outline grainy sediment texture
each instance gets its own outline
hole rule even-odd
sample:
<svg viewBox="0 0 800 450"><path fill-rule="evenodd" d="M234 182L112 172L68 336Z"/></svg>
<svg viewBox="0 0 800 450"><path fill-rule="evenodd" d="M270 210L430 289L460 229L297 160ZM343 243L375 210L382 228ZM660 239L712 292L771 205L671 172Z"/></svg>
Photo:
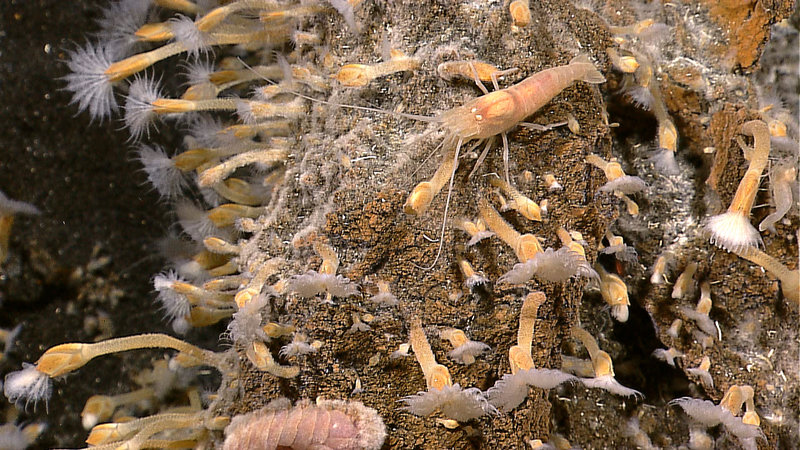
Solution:
<svg viewBox="0 0 800 450"><path fill-rule="evenodd" d="M700 226L704 217L727 207L747 165L735 140L742 123L758 117L754 84L773 81L767 66L757 78L759 56L769 42L771 25L793 13L792 1L668 3L643 6L627 1L594 2L592 11L560 1L531 1L533 23L513 33L505 2L383 2L366 0L355 12L363 32L354 35L336 14L321 15L306 25L321 34L329 53L312 55L321 74L335 73L342 64L379 62L382 41L423 61L419 70L382 77L361 88L334 87L327 100L432 116L482 94L471 81L447 82L435 75L439 62L470 57L519 71L501 82L505 87L541 70L566 63L580 52L589 54L609 80L600 87L576 82L527 121L543 125L564 121L571 113L581 126L577 135L565 127L543 132L518 127L509 134L510 172L520 190L536 201L548 199L548 217L536 224L512 212L502 214L519 232L540 235L545 247L560 247L555 231L560 226L583 233L589 262L595 262L599 243L608 228L638 250L639 263L623 264L607 257L600 262L620 273L630 291L631 317L625 325L613 321L597 292L584 293L585 280L510 286L495 282L517 262L512 249L493 237L467 249L468 235L448 225L442 253L432 270L421 269L434 263L445 206L446 188L422 217L405 216L402 205L413 186L431 176L444 155L435 150L444 136L435 126L391 116L314 104L296 131L296 144L284 184L246 242L240 267L277 256L288 262L269 282L318 268L321 261L308 243L316 236L331 243L341 260L339 273L361 284L361 295L332 302L283 295L272 302L274 322L292 322L311 339L325 343L318 353L280 361L301 366L300 377L280 380L252 368L241 348L241 395L221 403L220 415L250 412L282 395L294 399L356 399L377 410L387 426L386 448L525 448L527 441L559 433L582 448L625 448L634 445L623 431L629 417L636 417L656 447L677 446L688 442L689 419L667 401L686 395L718 401L730 385L753 385L766 439L759 448L789 448L796 444L799 383L797 313L782 301L776 281L758 267L710 245ZM117 124L89 125L86 117L74 118L56 78L66 73L56 60L65 36L77 41L91 28L92 6L67 12L65 3L43 1L5 4L0 10L4 49L2 100L4 156L0 186L10 197L35 203L46 214L17 222L0 311L0 327L25 324L17 349L0 366L3 375L36 358L49 346L68 341L90 341L100 333L85 318L108 313L117 336L165 329L148 289L148 278L159 269L151 242L168 227L155 197L137 185L136 164L126 162L124 137L112 134ZM538 312L532 357L539 368L560 368L562 354L587 358L585 351L569 337L569 327L580 322L613 358L618 381L646 394L641 402L576 385L547 392L537 389L513 413L482 417L448 431L430 417L420 418L400 410L398 399L426 389L422 372L413 357L392 360L388 356L407 340L411 316L421 317L438 362L447 365L456 384L486 390L509 369L507 349L515 343L521 300L531 290L543 290L549 298ZM660 174L643 153L655 136L655 119L619 93L621 74L613 72L604 49L614 45L607 25L627 25L649 17L674 27L663 43L657 82L680 135L678 176ZM152 353L106 358L59 383L46 416L43 407L25 416L50 422L51 428L38 442L45 446L79 446L85 438L78 415L87 396L133 390L131 376L162 355ZM699 263L696 279L712 282L712 319L717 321L723 338L705 350L693 337L688 319L677 340L665 334L682 306L694 308L700 289L677 301L670 298L673 285L651 285L648 280L655 259L667 249L676 256L667 277L673 282L689 262ZM467 177L482 146L461 159L447 217L476 218L478 198L497 199L484 175L503 172L502 146L499 139L474 177ZM627 173L642 177L650 187L634 197L642 210L631 218L616 197L598 192L606 178L583 160L590 153L619 158ZM796 211L772 233L762 233L766 252L796 270L798 257L796 232L800 224ZM456 327L493 348L468 367L447 359L450 346L435 331ZM471 294L456 263L463 257L495 284ZM380 308L368 301L379 280L388 281L401 305ZM684 374L705 356L711 357L714 388ZM674 347L685 354L674 369L649 356L655 348ZM189 341L212 348L223 327L191 331ZM353 313L374 315L370 331L349 333ZM776 52L796 53L796 11L793 31L781 36ZM565 189L548 193L544 173L554 173ZM85 265L108 253L111 264L90 272ZM48 59L37 65L29 53L39 51L51 44ZM737 442L714 430L721 448L735 448ZM771 208L755 209L752 222L757 225ZM104 248L97 256L90 251L97 242ZM358 379L365 391L351 395ZM534 175L529 183L521 175L526 169ZM164 64L167 80L175 64ZM285 341L270 345L274 355ZM769 202L765 192L756 203Z"/></svg>

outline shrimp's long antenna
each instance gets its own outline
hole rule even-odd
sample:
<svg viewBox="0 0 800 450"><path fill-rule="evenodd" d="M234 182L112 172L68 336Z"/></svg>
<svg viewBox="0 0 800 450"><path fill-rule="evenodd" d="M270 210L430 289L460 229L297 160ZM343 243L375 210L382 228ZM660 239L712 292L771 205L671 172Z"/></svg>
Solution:
<svg viewBox="0 0 800 450"><path fill-rule="evenodd" d="M315 98L287 88L280 88L285 92L310 101L341 108L366 111L389 115L431 123L441 123L440 117L432 117L428 116L404 113L363 106L341 104ZM262 79L273 85L278 84L258 73L240 58L239 61L249 70Z"/></svg>
<svg viewBox="0 0 800 450"><path fill-rule="evenodd" d="M460 137L459 139L454 154L454 164L450 179L444 212L442 226L439 239L439 244L436 256L431 265L427 267L418 266L412 262L414 266L425 271L432 270L435 266L442 253L447 222L447 218L454 181L455 174L458 168L459 158L459 154L463 141Z"/></svg>

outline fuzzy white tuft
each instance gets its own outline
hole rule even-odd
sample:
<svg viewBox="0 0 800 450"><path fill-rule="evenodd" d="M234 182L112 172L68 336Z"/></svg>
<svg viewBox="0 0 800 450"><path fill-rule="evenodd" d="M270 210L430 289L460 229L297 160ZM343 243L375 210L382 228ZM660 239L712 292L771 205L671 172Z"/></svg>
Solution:
<svg viewBox="0 0 800 450"><path fill-rule="evenodd" d="M467 247L473 246L482 240L485 239L492 237L496 233L489 231L479 231L466 243Z"/></svg>
<svg viewBox="0 0 800 450"><path fill-rule="evenodd" d="M4 381L4 394L12 403L19 404L25 399L25 408L33 401L35 407L36 403L42 400L47 401L52 393L52 384L49 376L44 373L38 371L34 365L27 363L23 363L21 371L12 372L7 374Z"/></svg>
<svg viewBox="0 0 800 450"><path fill-rule="evenodd" d="M185 318L190 314L191 309L191 305L189 301L185 296L174 291L172 288L173 282L185 282L173 270L168 272L156 275L153 280L154 289L158 292L157 300L162 306L166 319L168 319L176 332L183 335L188 329L188 323Z"/></svg>
<svg viewBox="0 0 800 450"><path fill-rule="evenodd" d="M669 401L669 405L675 405L679 406L690 416L695 420L707 427L715 426L719 424L723 421L726 414L731 415L730 412L716 405L710 401L687 397L683 397Z"/></svg>
<svg viewBox="0 0 800 450"><path fill-rule="evenodd" d="M624 95L633 103L637 106L645 110L650 110L655 100L651 92L646 87L637 86L625 90Z"/></svg>
<svg viewBox="0 0 800 450"><path fill-rule="evenodd" d="M486 277L478 274L474 274L465 280L464 284L471 292L484 286L488 285L489 281Z"/></svg>
<svg viewBox="0 0 800 450"><path fill-rule="evenodd" d="M754 247L759 245L762 241L758 232L745 215L729 212L714 216L708 219L705 226L707 231L711 234L710 240L712 244L731 252L740 252L748 247Z"/></svg>
<svg viewBox="0 0 800 450"><path fill-rule="evenodd" d="M628 322L629 314L629 309L628 305L612 305L611 308L611 314L614 319L622 323Z"/></svg>
<svg viewBox="0 0 800 450"><path fill-rule="evenodd" d="M667 175L678 175L680 172L675 156L675 152L665 148L658 148L649 153L649 160L654 164L655 168Z"/></svg>
<svg viewBox="0 0 800 450"><path fill-rule="evenodd" d="M698 376L704 384L713 388L714 386L713 378L708 371L698 368L686 368L688 374Z"/></svg>
<svg viewBox="0 0 800 450"><path fill-rule="evenodd" d="M605 254L613 254L618 261L629 263L634 263L638 262L638 254L634 248L625 244L620 244L606 247L602 249L600 253Z"/></svg>
<svg viewBox="0 0 800 450"><path fill-rule="evenodd" d="M293 340L288 344L284 346L280 349L280 355L284 357L295 356L300 356L317 352L317 349L310 345L302 334L295 333Z"/></svg>
<svg viewBox="0 0 800 450"><path fill-rule="evenodd" d="M66 89L73 93L71 104L78 103L79 113L88 110L92 119L102 121L118 110L118 105L114 96L112 84L105 71L114 62L115 56L114 51L109 47L103 44L96 44L88 42L85 47L80 47L75 50L68 51L69 59L66 64L71 72L63 78L67 83Z"/></svg>
<svg viewBox="0 0 800 450"><path fill-rule="evenodd" d="M239 141L235 137L222 134L221 133L224 128L223 124L219 119L208 114L194 114L188 128L188 139L192 140L190 147L215 147L233 144Z"/></svg>
<svg viewBox="0 0 800 450"><path fill-rule="evenodd" d="M200 31L197 27L195 22L192 18L179 14L168 22L170 29L174 35L174 40L184 45L189 56L194 58L198 57L201 53L206 53L210 50L213 40L210 34Z"/></svg>
<svg viewBox="0 0 800 450"><path fill-rule="evenodd" d="M697 324L698 328L708 335L713 336L717 334L717 329L715 323L710 319L708 315L698 312L694 309L683 306L684 307L680 307L680 311L688 318L692 320Z"/></svg>
<svg viewBox="0 0 800 450"><path fill-rule="evenodd" d="M570 278L579 274L578 270L581 265L586 265L586 262L575 252L566 247L562 247L554 251L551 247L537 254L534 258L537 262L537 267L535 275L542 280L552 282L562 282L566 281Z"/></svg>
<svg viewBox="0 0 800 450"><path fill-rule="evenodd" d="M543 389L552 389L566 382L575 382L579 380L572 375L566 373L559 370L549 369L531 369L518 371L516 374L506 374L491 388L487 392L490 404L501 409L505 412L511 411L524 401L528 394L528 386L534 386Z"/></svg>
<svg viewBox="0 0 800 450"><path fill-rule="evenodd" d="M534 274L536 273L537 267L536 258L531 258L525 262L515 264L512 270L502 276L499 280L500 283L522 284L533 278Z"/></svg>
<svg viewBox="0 0 800 450"><path fill-rule="evenodd" d="M145 145L141 145L137 150L137 160L142 164L150 182L163 198L171 199L176 197L182 193L188 186L187 181L183 174L174 164L172 160L160 146L152 147Z"/></svg>
<svg viewBox="0 0 800 450"><path fill-rule="evenodd" d="M22 324L20 323L11 330L7 332L5 337L3 340L4 348L3 346L3 351L0 355L0 361L6 356L13 350L14 344L22 329Z"/></svg>
<svg viewBox="0 0 800 450"><path fill-rule="evenodd" d="M763 433L758 426L747 424L743 422L741 418L735 416L728 410L720 406L714 405L711 401L685 397L676 399L672 400L669 404L679 406L690 416L696 421L707 427L711 427L722 424L728 432L737 437L745 448L749 448L756 438L763 437Z"/></svg>
<svg viewBox="0 0 800 450"><path fill-rule="evenodd" d="M249 344L256 340L268 341L269 339L262 327L262 311L268 304L269 296L261 294L255 297L248 302L233 315L232 319L227 328L227 334L234 343L242 343Z"/></svg>
<svg viewBox="0 0 800 450"><path fill-rule="evenodd" d="M642 191L648 186L640 177L634 176L626 175L608 182L601 187L599 191L606 192L611 192L618 191L627 194L633 194Z"/></svg>
<svg viewBox="0 0 800 450"><path fill-rule="evenodd" d="M490 346L481 342L470 340L449 352L448 356L455 361L464 365L468 365L475 362L475 357L486 351L491 350Z"/></svg>
<svg viewBox="0 0 800 450"><path fill-rule="evenodd" d="M213 223L208 217L207 213L190 201L182 201L177 203L176 208L176 212L180 224L186 233L194 240L201 243L206 237L216 236L219 231Z"/></svg>
<svg viewBox="0 0 800 450"><path fill-rule="evenodd" d="M100 26L100 31L96 33L98 39L113 50L118 57L128 56L140 46L141 42L134 33L147 22L151 7L154 3L150 0L118 0L111 3L104 8L96 22Z"/></svg>
<svg viewBox="0 0 800 450"><path fill-rule="evenodd" d="M680 357L684 357L685 355L679 352L672 350L659 348L653 351L652 356L658 359L667 363L672 367L676 367L675 363L675 359Z"/></svg>
<svg viewBox="0 0 800 450"><path fill-rule="evenodd" d="M636 398L645 397L640 392L626 387L622 385L611 375L602 376L593 378L581 378L580 380L587 386L593 388L603 389L615 394L628 397L632 396Z"/></svg>
<svg viewBox="0 0 800 450"><path fill-rule="evenodd" d="M10 199L0 190L0 214L3 215L24 214L29 215L36 215L40 214L40 210L33 205L25 202Z"/></svg>
<svg viewBox="0 0 800 450"><path fill-rule="evenodd" d="M358 287L348 279L339 275L332 275L322 274L310 269L307 273L300 275L295 275L290 279L287 287L290 292L296 293L302 297L309 298L325 292L329 293L334 297L347 297L358 294Z"/></svg>
<svg viewBox="0 0 800 450"><path fill-rule="evenodd" d="M480 417L487 414L493 414L497 411L487 400L479 389L475 388L463 389L457 384L439 389L432 389L428 391L420 392L415 395L409 396L402 399L407 405L404 410L419 416L428 416L438 409L445 416L457 421L466 421Z"/></svg>
<svg viewBox="0 0 800 450"><path fill-rule="evenodd" d="M530 280L534 275L541 280L551 282L563 282L574 276L596 277L596 274L581 256L567 247L561 247L558 251L548 247L544 252L537 253L534 257L523 263L516 264L513 269L500 278L500 282L520 284Z"/></svg>
<svg viewBox="0 0 800 450"><path fill-rule="evenodd" d="M370 298L370 301L380 306L396 306L399 302L397 298L392 293L388 292L380 292Z"/></svg>
<svg viewBox="0 0 800 450"><path fill-rule="evenodd" d="M209 59L202 59L198 58L198 59L188 62L184 66L185 72L185 76L187 79L187 84L191 86L206 84L210 82L210 75L216 70L213 62Z"/></svg>
<svg viewBox="0 0 800 450"><path fill-rule="evenodd" d="M153 109L153 104L161 95L159 83L154 77L145 76L136 76L129 86L129 91L126 99L124 117L125 126L129 129L132 141L139 141L143 135L149 136L150 127L157 116Z"/></svg>

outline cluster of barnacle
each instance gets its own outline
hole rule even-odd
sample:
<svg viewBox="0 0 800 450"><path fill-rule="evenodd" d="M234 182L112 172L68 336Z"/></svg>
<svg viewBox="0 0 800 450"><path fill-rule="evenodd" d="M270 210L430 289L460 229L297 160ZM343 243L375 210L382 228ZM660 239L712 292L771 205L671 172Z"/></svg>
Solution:
<svg viewBox="0 0 800 450"><path fill-rule="evenodd" d="M178 221L189 240L173 239L167 247L173 268L153 278L159 300L176 333L229 320L227 335L252 366L281 379L298 377L300 366L279 364L268 344L291 337L278 354L287 359L319 351L326 343L312 340L296 325L276 322L275 305L299 298L329 301L360 295L358 284L339 274L339 256L329 240L315 231L329 209L328 201L306 194L317 205L304 229L294 235L290 243L299 254L312 247L317 268L291 266L286 258L260 253L258 238L276 239L264 231L276 222L275 210L286 205L288 184L295 182L310 189L330 182L337 170L301 170L307 163L290 137L292 124L302 120L314 99L301 92L327 93L331 78L342 86L359 87L388 74L420 68L421 60L385 45L380 64L346 64L328 78L306 62L321 42L321 36L298 28L304 19L336 9L354 32L360 29L352 11L358 0L279 2L272 0L241 0L215 5L176 0L117 0L105 11L99 40L73 52L67 82L80 109L102 121L118 108L114 88L125 93L124 119L134 142L148 135L155 121L173 120L191 125L184 150L171 156L163 148L139 144L138 155L152 184L164 198L174 201ZM359 403L326 400L302 401L292 408L282 399L259 411L231 419L217 408L224 397L236 396L241 370L234 351L214 353L165 334L145 334L86 344L64 344L48 349L36 363L6 376L5 393L12 402L45 400L51 393L50 379L68 374L98 356L143 348L170 348L178 354L156 364L137 391L122 395L90 397L82 415L91 446L138 448L192 445L211 439L209 432L225 429L225 448L248 448L248 443L259 442L266 447L380 448L385 436L384 425L375 411ZM584 54L567 64L549 69L508 88L499 90L497 78L510 73L480 61L450 61L437 67L444 80L460 77L474 80L486 95L434 117L393 114L435 123L447 134L441 145L444 156L431 178L414 186L404 205L407 215L424 215L436 196L448 186L442 233L462 147L485 145L472 173L477 171L499 134L503 140L505 174L488 176L493 196L478 199L477 219L457 219L457 226L469 235L468 247L495 237L511 248L519 262L498 280L501 284L523 286L530 282L563 283L578 276L595 285L617 321L628 321L630 300L624 279L602 264L590 265L580 232L556 226L560 248L544 248L538 235L518 232L500 213L512 210L534 223L548 220L546 199L538 203L516 188L509 174L507 132L519 124L541 131L566 124L573 133L581 128L575 118L545 127L521 122L575 81L597 84L606 80ZM419 318L410 318L410 340L391 356L406 357L410 347L422 370L427 390L403 399L410 413L426 416L438 411L450 420L465 421L501 410L512 411L527 398L531 385L546 390L570 381L629 397L642 394L617 382L611 357L584 328L574 325L570 334L586 348L590 360L564 356L561 369L536 369L532 354L534 323L546 294L531 291L522 302L517 343L509 349L510 372L485 392L454 383L448 368L437 362ZM768 157L770 137L786 137L786 123L763 108L764 120L746 123L741 132L754 138L753 150L741 142L750 166L727 213L708 220L713 243L762 266L780 278L785 298L797 302L797 274L756 248L758 241L748 217ZM662 38L666 28L647 20L627 27L608 27L620 48L609 48L606 55L623 77L623 91L638 104L652 111L658 123L657 148L652 159L663 171L676 172L677 132L659 89L652 43ZM674 401L704 426L722 424L749 446L759 434L752 387L733 386L719 406L691 398ZM603 171L607 181L598 191L619 197L631 217L640 214L632 196L648 188L642 178L625 174L620 162L589 154L584 162ZM189 404L168 410L164 400L168 390L185 385L178 374L198 366L214 367L223 375L219 392L204 403L194 390ZM178 99L165 96L155 76L145 73L153 64L182 53L189 54L188 87ZM792 208L793 165L774 169L773 192L777 211L762 222L762 230L770 227ZM448 357L467 366L490 347L469 339L462 329L448 328L439 333L454 346ZM706 336L713 336L716 326L707 316L711 308L710 283L703 282L697 308L680 310ZM608 230L601 252L623 263L636 261L636 251ZM470 291L489 283L485 275L464 258L457 262ZM515 0L509 5L514 27L525 27L531 20L528 1ZM395 306L400 302L385 280L375 280L379 292L370 299L379 306ZM202 58L216 47L236 45L242 58L223 58L213 64ZM673 298L685 297L697 266L689 265L674 286ZM146 409L145 404L164 405L164 410L138 419L99 423ZM656 355L673 365L680 352L671 348ZM260 64L292 41L295 50L274 57L274 64ZM550 193L563 189L552 173L544 178ZM369 330L358 314L353 314L352 333ZM237 122L224 124L208 113L234 114ZM666 256L653 273L653 283L662 282ZM710 381L708 358L694 371ZM630 423L631 434L642 439L638 425ZM491 80L496 90L490 93L481 82ZM748 407L742 419L736 417L744 403ZM249 99L227 94L251 92ZM247 232L258 236L248 241L240 238ZM350 164L346 156L335 164Z"/></svg>

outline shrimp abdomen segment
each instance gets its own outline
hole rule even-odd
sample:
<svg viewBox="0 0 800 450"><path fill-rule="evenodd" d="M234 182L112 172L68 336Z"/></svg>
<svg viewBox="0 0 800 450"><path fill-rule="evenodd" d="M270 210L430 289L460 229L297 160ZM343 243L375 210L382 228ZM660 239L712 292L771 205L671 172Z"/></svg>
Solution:
<svg viewBox="0 0 800 450"><path fill-rule="evenodd" d="M465 142L472 139L485 139L508 131L538 110L575 81L581 80L592 84L601 83L606 80L586 55L582 54L573 59L568 65L556 67L539 72L508 88L490 93L474 99L463 105L444 112L440 117L443 127L451 134Z"/></svg>
<svg viewBox="0 0 800 450"><path fill-rule="evenodd" d="M524 111L524 117L528 117L546 104L575 81L582 81L593 84L604 83L605 79L584 53L571 60L568 65L555 67L536 73L517 84L507 89L513 92L520 98L521 107Z"/></svg>
<svg viewBox="0 0 800 450"><path fill-rule="evenodd" d="M527 116L523 114L518 96L511 93L507 89L490 93L474 99L459 107L451 109L442 114L443 127L449 132L466 142L472 139L486 139L509 130L515 126Z"/></svg>

